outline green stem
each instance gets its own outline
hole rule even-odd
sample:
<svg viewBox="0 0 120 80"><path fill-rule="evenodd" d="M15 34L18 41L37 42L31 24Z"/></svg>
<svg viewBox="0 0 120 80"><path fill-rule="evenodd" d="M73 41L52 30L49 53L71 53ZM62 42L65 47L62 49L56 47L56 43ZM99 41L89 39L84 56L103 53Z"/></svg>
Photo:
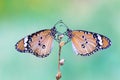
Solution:
<svg viewBox="0 0 120 80"><path fill-rule="evenodd" d="M59 46L59 50L58 57L58 72L60 72L60 60L61 50L61 46Z"/></svg>

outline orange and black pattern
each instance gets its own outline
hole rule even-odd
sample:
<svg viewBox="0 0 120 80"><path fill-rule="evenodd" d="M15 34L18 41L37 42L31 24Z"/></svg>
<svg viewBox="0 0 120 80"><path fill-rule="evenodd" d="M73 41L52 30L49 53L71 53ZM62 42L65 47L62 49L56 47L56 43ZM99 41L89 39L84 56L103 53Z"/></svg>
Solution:
<svg viewBox="0 0 120 80"><path fill-rule="evenodd" d="M17 51L25 53L28 52L26 53L31 53L36 56L38 57L42 57L42 58L46 57L50 54L53 43L53 40L56 40L59 44L60 42L60 41L58 37L58 36L63 35L68 37L67 41L64 43L66 44L70 41L72 42L72 46L74 50L77 55L86 56L88 56L92 54L97 51L108 48L111 44L111 43L110 39L103 35L96 33L83 30L71 30L62 22L59 22L55 24L53 28L49 29L41 30L37 32L27 36L19 41L17 43L15 46L17 50ZM56 29L56 25L60 23L63 23L63 25L67 28L66 31L67 32L61 33Z"/></svg>
<svg viewBox="0 0 120 80"><path fill-rule="evenodd" d="M38 57L43 57L41 58L46 57L47 57L51 51L51 49L53 42L54 36L55 38L56 30L54 26L52 29L50 29L42 30L27 36L19 41L18 41L16 45L15 45L17 50L20 52L26 53L25 52L31 53Z"/></svg>
<svg viewBox="0 0 120 80"><path fill-rule="evenodd" d="M110 39L100 34L92 32L81 30L73 30L73 31L69 29L67 31L67 36L71 39L73 48L76 53L77 54L83 56L90 55L99 50L105 49L109 47L111 44L111 43Z"/></svg>

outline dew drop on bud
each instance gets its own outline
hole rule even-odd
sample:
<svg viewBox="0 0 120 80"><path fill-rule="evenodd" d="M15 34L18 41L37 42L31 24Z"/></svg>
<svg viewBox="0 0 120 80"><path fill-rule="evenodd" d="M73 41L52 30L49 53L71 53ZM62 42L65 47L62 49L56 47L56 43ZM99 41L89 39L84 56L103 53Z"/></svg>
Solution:
<svg viewBox="0 0 120 80"><path fill-rule="evenodd" d="M64 46L65 42L63 41L61 41L59 45L60 45L60 47Z"/></svg>

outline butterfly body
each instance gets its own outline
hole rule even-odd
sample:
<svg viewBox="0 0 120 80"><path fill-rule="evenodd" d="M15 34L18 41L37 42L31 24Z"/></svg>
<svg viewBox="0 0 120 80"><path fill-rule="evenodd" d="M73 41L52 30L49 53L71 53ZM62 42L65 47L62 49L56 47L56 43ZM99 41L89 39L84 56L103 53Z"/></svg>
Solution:
<svg viewBox="0 0 120 80"><path fill-rule="evenodd" d="M55 24L53 28L49 29L47 29L41 30L37 32L27 36L23 38L19 41L17 43L15 46L17 50L17 51L25 53L28 52L26 53L31 53L36 56L38 57L42 57L42 58L46 57L50 54L53 43L53 40L56 40L59 44L60 42L59 38L57 38L58 36L63 35L67 36L68 38L68 40L64 43L66 44L70 41L72 42L72 46L74 50L77 55L86 56L88 56L92 54L97 51L108 48L111 44L111 43L110 39L103 35L96 33L83 30L72 30L67 27L63 22L58 22L61 23L67 28L66 31L67 32L61 33L56 29L56 24L59 24L57 23Z"/></svg>

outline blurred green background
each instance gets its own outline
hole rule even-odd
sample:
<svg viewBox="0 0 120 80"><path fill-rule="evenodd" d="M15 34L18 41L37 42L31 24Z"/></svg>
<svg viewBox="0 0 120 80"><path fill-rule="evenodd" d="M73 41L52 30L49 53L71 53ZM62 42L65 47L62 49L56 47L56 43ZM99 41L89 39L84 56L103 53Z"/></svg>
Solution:
<svg viewBox="0 0 120 80"><path fill-rule="evenodd" d="M84 30L95 32L102 34L110 38L112 42L112 46L106 50L100 51L95 54L88 57L76 56L72 50L71 42L64 46L62 50L62 54L61 57L65 59L65 64L61 68L62 73L62 77L61 80L120 80L120 25L120 0L0 0L0 80L55 80L55 78L57 71L57 66L58 46L57 42L54 41L54 46L50 55L46 58L38 58L32 55L27 53L25 54L20 54L22 53L16 51L14 46L18 40L19 40L25 36L32 33L43 29L47 29L52 28L55 23L60 20L63 20L64 23L70 27L68 28L75 30L75 29Z"/></svg>

